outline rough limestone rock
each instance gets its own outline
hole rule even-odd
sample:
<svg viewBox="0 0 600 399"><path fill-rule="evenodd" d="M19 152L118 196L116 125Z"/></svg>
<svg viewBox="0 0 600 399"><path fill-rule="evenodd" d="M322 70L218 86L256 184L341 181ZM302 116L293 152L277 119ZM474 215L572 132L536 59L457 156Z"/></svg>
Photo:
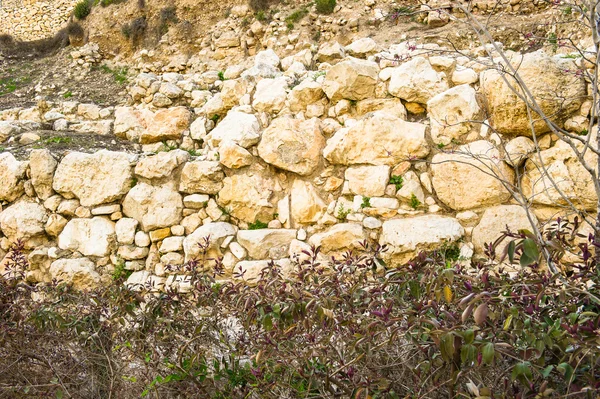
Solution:
<svg viewBox="0 0 600 399"><path fill-rule="evenodd" d="M223 104L226 108L231 108L235 106L240 103L241 98L246 94L249 85L247 80L243 79L232 79L224 81L221 91L221 97Z"/></svg>
<svg viewBox="0 0 600 399"><path fill-rule="evenodd" d="M345 250L360 248L360 242L365 240L367 236L361 224L355 223L342 223L333 226L321 233L315 234L309 238L310 245L321 246L322 253L339 252Z"/></svg>
<svg viewBox="0 0 600 399"><path fill-rule="evenodd" d="M286 256L291 242L296 238L296 230L288 229L260 229L258 230L239 230L237 234L237 242L247 250L249 256L254 259L280 259Z"/></svg>
<svg viewBox="0 0 600 399"><path fill-rule="evenodd" d="M346 53L354 57L361 58L365 58L376 53L379 49L379 47L374 39L367 37L356 40L349 45L345 47Z"/></svg>
<svg viewBox="0 0 600 399"><path fill-rule="evenodd" d="M0 228L4 235L12 241L19 239L26 240L44 234L44 226L47 220L46 209L41 205L33 202L21 201L12 205L0 212Z"/></svg>
<svg viewBox="0 0 600 399"><path fill-rule="evenodd" d="M273 180L262 176L258 174L243 173L227 177L223 181L224 185L222 190L218 193L218 203L229 211L231 215L239 219L248 223L253 223L258 220L267 223L272 219L275 212L273 204L270 201L275 183Z"/></svg>
<svg viewBox="0 0 600 399"><path fill-rule="evenodd" d="M385 165L371 166L364 165L362 166L353 166L348 168L345 173L345 178L348 182L351 193L369 197L377 197L385 195L385 190L390 178L390 167Z"/></svg>
<svg viewBox="0 0 600 399"><path fill-rule="evenodd" d="M308 78L292 89L288 95L291 112L297 112L305 110L310 105L319 102L325 95L322 84L310 78Z"/></svg>
<svg viewBox="0 0 600 399"><path fill-rule="evenodd" d="M269 268L271 261L267 260L258 260L256 261L239 261L234 267L233 272L234 276L242 276L239 279L250 285L257 283L264 269ZM274 261L274 265L279 269L284 277L289 278L293 277L294 266L290 259L281 259Z"/></svg>
<svg viewBox="0 0 600 399"><path fill-rule="evenodd" d="M109 255L111 250L114 245L116 240L115 229L115 224L109 220L103 217L98 216L91 219L87 219L75 218L70 220L58 237L58 245L60 249L75 251L79 252L85 256L90 256L101 257Z"/></svg>
<svg viewBox="0 0 600 399"><path fill-rule="evenodd" d="M480 126L474 123L469 123L469 121L477 120L480 108L477 102L476 93L474 89L469 85L460 85L452 88L431 98L427 103L428 114L430 118L432 139L437 144L441 143L446 145L451 143L453 139L460 139L462 136L471 132L472 128Z"/></svg>
<svg viewBox="0 0 600 399"><path fill-rule="evenodd" d="M392 262L389 266L395 266L403 263L407 261L419 251L432 249L437 247L443 242L459 240L464 234L464 230L460 223L455 218L437 215L428 215L411 218L396 219L388 220L383 223L381 236L378 242L382 245L388 245L389 249L383 255Z"/></svg>
<svg viewBox="0 0 600 399"><path fill-rule="evenodd" d="M145 183L139 183L129 191L122 204L124 214L136 220L140 223L142 229L147 232L153 230L172 226L178 224L182 218L183 203L182 196L176 191L167 186L159 187L151 186Z"/></svg>
<svg viewBox="0 0 600 399"><path fill-rule="evenodd" d="M498 239L506 229L507 225L511 231L516 232L521 229L527 229L531 231L532 227L530 221L524 208L518 205L501 205L486 209L482 216L478 225L473 229L472 240L476 252L480 254L484 253L486 243L491 243ZM509 239L506 239L496 250L497 255L502 256L505 246L508 245ZM533 223L537 225L537 217L531 212L530 216Z"/></svg>
<svg viewBox="0 0 600 399"><path fill-rule="evenodd" d="M219 162L228 168L234 169L238 169L247 166L252 165L254 158L250 152L244 148L231 141L225 141L220 143L219 150Z"/></svg>
<svg viewBox="0 0 600 399"><path fill-rule="evenodd" d="M94 262L86 258L78 258L76 259L60 259L53 262L50 267L50 273L53 279L72 285L77 290L90 290L96 288L101 285L101 276L95 271Z"/></svg>
<svg viewBox="0 0 600 399"><path fill-rule="evenodd" d="M13 155L7 152L0 153L0 201L5 201L12 202L23 194L23 181L27 167L27 163L23 162L17 161Z"/></svg>
<svg viewBox="0 0 600 399"><path fill-rule="evenodd" d="M221 167L218 161L196 161L186 163L182 170L179 191L191 194L199 193L200 194L216 194L224 187L222 182L225 176Z"/></svg>
<svg viewBox="0 0 600 399"><path fill-rule="evenodd" d="M586 86L583 75L564 72L568 70L574 71L578 69L573 60L564 58L558 55L553 58L541 50L523 55L521 59L512 60L518 67L518 74L546 116L555 123L561 124L579 109L586 96ZM500 72L494 69L490 69L482 72L480 76L481 90L490 112L490 121L493 128L503 134L531 136L530 122L525 104L517 96L503 78ZM549 127L538 115L534 114L534 127L537 135L550 131ZM505 78L516 88L516 80L506 73Z"/></svg>
<svg viewBox="0 0 600 399"><path fill-rule="evenodd" d="M129 155L124 153L102 150L92 154L88 154L76 152L72 152L66 155L59 164L54 175L53 187L55 191L67 198L78 198L82 206L90 207L118 200L130 190L133 179Z"/></svg>
<svg viewBox="0 0 600 399"><path fill-rule="evenodd" d="M139 223L137 220L130 218L122 218L116 222L115 227L115 231L118 244L130 245L134 243L135 236L137 227Z"/></svg>
<svg viewBox="0 0 600 399"><path fill-rule="evenodd" d="M237 226L224 222L215 222L213 223L208 223L198 228L191 234L186 237L183 242L183 247L186 261L194 259L200 259L202 254L200 244L207 247L208 252L207 256L222 256L221 245L226 238L230 236L235 236L238 230ZM208 239L208 246L206 246L207 243L206 239Z"/></svg>
<svg viewBox="0 0 600 399"><path fill-rule="evenodd" d="M410 158L423 158L427 156L430 150L425 137L426 126L418 123L407 122L386 113L376 112L350 127L338 130L336 134L328 140L323 153L324 157L333 164L351 165L356 164L386 165L394 166Z"/></svg>
<svg viewBox="0 0 600 399"><path fill-rule="evenodd" d="M117 137L133 141L138 141L142 134L148 126L148 122L151 121L154 115L150 110L142 109L144 110L139 110L132 107L116 107L114 113L115 118L113 128L114 133Z"/></svg>
<svg viewBox="0 0 600 399"><path fill-rule="evenodd" d="M373 62L351 58L346 61L341 62L332 67L328 72L323 83L323 89L329 99L335 103L343 99L354 100L361 100L375 96L375 91L378 78L379 68L377 64Z"/></svg>
<svg viewBox="0 0 600 399"><path fill-rule="evenodd" d="M57 237L61 233L68 222L68 220L62 216L58 214L50 214L44 228L47 234L53 237Z"/></svg>
<svg viewBox="0 0 600 399"><path fill-rule="evenodd" d="M407 117L407 111L399 98L387 98L383 99L379 98L373 98L371 99L367 99L357 102L356 107L356 116L363 116L369 113L379 111L383 112L406 121Z"/></svg>
<svg viewBox="0 0 600 399"><path fill-rule="evenodd" d="M136 165L135 170L136 175L150 180L167 178L172 175L175 170L180 167L183 163L187 162L190 156L188 152L178 149L171 151L158 153L158 154L141 159Z"/></svg>
<svg viewBox="0 0 600 399"><path fill-rule="evenodd" d="M286 77L279 77L272 79L263 79L258 82L254 96L254 100L252 104L253 108L262 112L277 113L284 107L287 96L288 81Z"/></svg>
<svg viewBox="0 0 600 399"><path fill-rule="evenodd" d="M455 210L465 210L490 205L496 205L504 202L510 198L510 193L505 189L500 180L491 174L498 176L510 184L514 183L514 171L506 163L502 161L499 152L492 143L485 141L478 141L459 147L454 153L443 153L437 154L433 157L431 166L433 187L439 199L446 205Z"/></svg>
<svg viewBox="0 0 600 399"><path fill-rule="evenodd" d="M513 139L508 142L505 147L506 157L506 162L514 167L518 167L522 165L535 151L536 146L534 142L528 137L521 136Z"/></svg>
<svg viewBox="0 0 600 399"><path fill-rule="evenodd" d="M418 56L394 69L391 74L391 77L388 89L389 93L406 101L425 104L433 97L449 89L446 76L443 72L438 72L433 69L428 60L422 57Z"/></svg>
<svg viewBox="0 0 600 399"><path fill-rule="evenodd" d="M316 60L321 63L327 62L328 63L332 63L337 61L341 59L345 56L345 51L343 47L337 42L325 42L320 46L316 55Z"/></svg>
<svg viewBox="0 0 600 399"><path fill-rule="evenodd" d="M29 162L32 184L38 197L45 200L54 194L52 187L54 177L54 173L58 164L58 163L47 149L34 149L30 154L30 160Z"/></svg>
<svg viewBox="0 0 600 399"><path fill-rule="evenodd" d="M321 132L320 121L315 118L305 121L283 117L274 120L271 124L263 133L261 141L258 147L259 155L268 163L282 169L302 175L309 175L316 169L319 164L322 150L325 145L325 139Z"/></svg>
<svg viewBox="0 0 600 399"><path fill-rule="evenodd" d="M290 207L292 219L295 225L310 224L316 223L325 213L327 209L327 205L320 196L316 189L311 183L297 179L296 179L292 185L291 194L291 205Z"/></svg>
<svg viewBox="0 0 600 399"><path fill-rule="evenodd" d="M207 136L207 141L212 148L218 148L222 141L230 141L235 143L244 148L248 148L258 143L260 139L260 126L257 119L254 115L236 111L230 111L227 115Z"/></svg>
<svg viewBox="0 0 600 399"><path fill-rule="evenodd" d="M539 153L539 155L533 156L525 163L525 173L522 179L523 193L532 200L534 204L557 206L572 204L578 209L586 209L595 212L597 205L597 198L592 179L590 175L584 168L577 158L574 152L565 142L559 141L552 147ZM584 157L587 164L592 166L597 164L597 157L592 151L588 150ZM598 129L594 129L590 143L596 143L595 133ZM582 150L581 145L578 150Z"/></svg>
<svg viewBox="0 0 600 399"><path fill-rule="evenodd" d="M146 129L142 133L140 137L140 143L144 144L160 142L168 140L174 140L181 139L184 131L189 129L191 123L192 115L190 111L185 107L174 107L171 108L160 110L154 114L154 116Z"/></svg>

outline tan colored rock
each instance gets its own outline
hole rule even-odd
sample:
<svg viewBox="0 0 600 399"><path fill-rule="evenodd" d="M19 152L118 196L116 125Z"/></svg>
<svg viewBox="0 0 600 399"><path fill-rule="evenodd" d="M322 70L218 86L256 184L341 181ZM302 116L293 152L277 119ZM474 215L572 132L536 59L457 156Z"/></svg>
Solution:
<svg viewBox="0 0 600 399"><path fill-rule="evenodd" d="M92 154L87 154L76 152L72 152L66 155L59 164L54 175L53 187L55 191L67 198L79 198L81 205L90 207L118 200L130 190L133 178L129 154L102 150Z"/></svg>
<svg viewBox="0 0 600 399"><path fill-rule="evenodd" d="M86 258L78 258L76 259L60 259L53 262L50 267L50 273L53 279L71 285L78 290L91 290L101 286L101 277L95 270L94 262Z"/></svg>
<svg viewBox="0 0 600 399"><path fill-rule="evenodd" d="M486 209L481 218L478 225L473 229L472 240L476 253L483 254L485 250L485 244L492 243L501 236L508 226L511 231L516 232L521 229L526 229L531 231L532 227L526 211L520 205L501 205ZM503 243L496 249L496 253L500 258L504 250L510 239L505 239ZM537 225L537 217L531 212L530 216L533 223Z"/></svg>
<svg viewBox="0 0 600 399"><path fill-rule="evenodd" d="M558 56L552 57L540 50L535 52L526 54L513 60L513 65L518 65L518 74L546 116L555 123L560 125L570 116L578 111L586 96L586 85L583 77L574 73L566 73L566 69L574 71L578 69L573 60ZM481 89L490 112L490 120L492 127L502 134L532 136L526 105L517 96L506 82L500 72L494 69L490 69L482 72L480 76ZM537 134L551 131L549 127L538 115L534 114L534 127ZM515 80L507 73L504 77L514 86Z"/></svg>
<svg viewBox="0 0 600 399"><path fill-rule="evenodd" d="M369 113L379 111L386 113L403 120L407 120L407 111L399 98L384 98L386 99L375 98L371 99L367 99L357 102L356 107L356 116L363 116Z"/></svg>
<svg viewBox="0 0 600 399"><path fill-rule="evenodd" d="M224 106L228 108L232 108L238 105L243 96L247 93L248 87L248 81L244 79L233 79L224 81L221 91L221 96Z"/></svg>
<svg viewBox="0 0 600 399"><path fill-rule="evenodd" d="M321 132L320 121L315 118L305 121L283 117L276 119L270 125L263 133L261 141L258 146L259 155L268 163L282 169L302 175L309 175L316 169L319 164L321 157L321 152L325 144L325 140Z"/></svg>
<svg viewBox="0 0 600 399"><path fill-rule="evenodd" d="M198 228L191 234L186 237L183 242L183 246L185 255L185 260L200 259L202 254L203 253L199 244L207 248L207 256L222 256L221 245L226 238L237 234L238 228L231 224L223 222L217 222L213 223L208 223Z"/></svg>
<svg viewBox="0 0 600 399"><path fill-rule="evenodd" d="M365 37L354 41L349 45L345 47L345 51L350 55L354 57L361 58L365 58L378 52L379 48L375 40L369 37Z"/></svg>
<svg viewBox="0 0 600 399"><path fill-rule="evenodd" d="M254 109L262 112L277 113L283 109L287 96L288 81L286 77L278 77L273 79L263 79L258 82L254 95L254 99L252 105Z"/></svg>
<svg viewBox="0 0 600 399"><path fill-rule="evenodd" d="M401 265L417 254L418 251L435 249L440 246L443 242L456 241L464 235L464 230L460 223L455 219L450 217L435 215L429 215L410 218L396 219L388 220L383 223L381 236L378 242L382 245L388 245L388 250L382 255L391 262L387 265L392 267Z"/></svg>
<svg viewBox="0 0 600 399"><path fill-rule="evenodd" d="M191 194L197 193L204 194L216 194L224 187L222 182L225 176L218 161L195 161L186 163L182 171L181 176L179 191Z"/></svg>
<svg viewBox="0 0 600 399"><path fill-rule="evenodd" d="M52 187L54 177L54 173L58 164L58 163L47 149L34 149L30 154L30 160L29 162L32 184L37 195L40 199L45 200L54 194Z"/></svg>
<svg viewBox="0 0 600 399"><path fill-rule="evenodd" d="M230 30L225 32L215 41L215 46L221 48L240 47L240 35L233 31L234 30Z"/></svg>
<svg viewBox="0 0 600 399"><path fill-rule="evenodd" d="M135 236L137 227L139 223L137 220L130 218L123 218L116 222L115 227L116 239L119 244L130 245L134 243Z"/></svg>
<svg viewBox="0 0 600 399"><path fill-rule="evenodd" d="M321 233L315 234L309 238L309 244L316 246L320 246L323 253L338 252L346 250L361 248L360 243L368 237L361 224L355 223L341 223L333 226Z"/></svg>
<svg viewBox="0 0 600 399"><path fill-rule="evenodd" d="M345 178L349 184L349 188L351 193L369 197L374 197L383 196L390 177L390 167L385 165L372 166L364 165L362 166L352 166L347 169L345 173Z"/></svg>
<svg viewBox="0 0 600 399"><path fill-rule="evenodd" d="M323 89L329 99L335 103L343 99L354 100L361 100L374 97L378 78L379 69L377 63L352 58L335 65L328 71L323 84Z"/></svg>
<svg viewBox="0 0 600 399"><path fill-rule="evenodd" d="M24 201L20 201L9 206L0 213L0 229L7 238L14 243L17 239L26 240L45 234L44 226L47 220L45 208L41 205L33 202Z"/></svg>
<svg viewBox="0 0 600 399"><path fill-rule="evenodd" d="M256 261L243 261L239 262L234 266L233 273L235 279L244 281L247 284L253 284L257 283L264 269L268 268L270 265L270 260L260 260ZM292 277L294 268L292 262L288 259L279 259L274 262L274 264L285 277L290 278Z"/></svg>
<svg viewBox="0 0 600 399"><path fill-rule="evenodd" d="M227 115L207 136L207 141L212 148L218 148L223 141L231 141L245 148L249 148L260 141L260 126L257 119L254 115L236 111L230 111Z"/></svg>
<svg viewBox="0 0 600 399"><path fill-rule="evenodd" d="M147 232L157 229L164 228L179 224L182 218L183 203L181 195L176 191L167 186L159 187L151 186L145 183L139 183L129 191L122 204L124 214L136 220L140 223L142 229Z"/></svg>
<svg viewBox="0 0 600 399"><path fill-rule="evenodd" d="M115 245L116 240L115 229L115 224L109 220L103 217L95 217L91 219L85 219L75 218L70 220L58 237L58 245L60 249L75 251L79 252L85 256L90 256L101 257L109 255L111 250Z"/></svg>
<svg viewBox="0 0 600 399"><path fill-rule="evenodd" d="M250 257L257 260L268 259L279 259L286 257L291 241L296 238L296 230L286 229L261 229L257 230L239 230L237 234L237 242L245 248Z"/></svg>
<svg viewBox="0 0 600 399"><path fill-rule="evenodd" d="M317 61L321 63L325 62L330 63L342 59L345 55L345 51L343 47L337 42L324 42L319 48L316 57Z"/></svg>
<svg viewBox="0 0 600 399"><path fill-rule="evenodd" d="M7 152L0 153L0 201L6 201L11 202L15 200L24 193L23 186L23 179L24 179L27 166L26 162L17 161L13 155Z"/></svg>
<svg viewBox="0 0 600 399"><path fill-rule="evenodd" d="M136 175L150 180L167 178L172 175L174 171L180 167L183 163L187 162L190 157L189 153L179 149L166 152L161 152L155 155L141 159L136 165L135 170Z"/></svg>
<svg viewBox="0 0 600 399"><path fill-rule="evenodd" d="M480 110L477 100L475 90L469 85L456 86L433 97L427 103L427 107L431 125L431 133L434 143L447 145L456 140L469 133L475 128L479 129L480 125L469 121L476 121Z"/></svg>
<svg viewBox="0 0 600 399"><path fill-rule="evenodd" d="M434 70L427 59L419 56L418 56L392 70L391 78L388 89L389 93L406 101L425 104L433 97L449 89L446 76L443 72L438 72Z"/></svg>
<svg viewBox="0 0 600 399"><path fill-rule="evenodd" d="M162 109L155 113L152 121L148 123L148 127L141 133L140 139L140 143L144 144L160 142L167 140L174 140L181 139L185 130L188 130L192 121L192 116L190 111L184 107L172 107L174 108Z"/></svg>
<svg viewBox="0 0 600 399"><path fill-rule="evenodd" d="M114 114L115 118L113 128L114 133L117 137L133 141L138 141L143 132L149 126L148 121L151 121L153 117L153 113L148 110L139 110L132 107L116 107Z"/></svg>
<svg viewBox="0 0 600 399"><path fill-rule="evenodd" d="M514 167L518 167L522 165L524 161L530 157L534 153L535 149L535 145L533 141L527 137L521 136L511 140L507 143L505 147L506 157L506 162Z"/></svg>
<svg viewBox="0 0 600 399"><path fill-rule="evenodd" d="M311 183L296 179L292 185L291 194L291 208L290 206L292 220L295 225L302 224L312 224L317 222L325 213L327 209L327 205L320 196L315 188Z"/></svg>
<svg viewBox="0 0 600 399"><path fill-rule="evenodd" d="M332 163L345 165L360 164L383 165L393 166L408 159L423 158L427 156L430 150L425 137L426 126L418 123L407 122L385 113L376 112L360 121L350 128L340 129L333 137L329 139L323 153L324 157Z"/></svg>
<svg viewBox="0 0 600 399"><path fill-rule="evenodd" d="M58 214L51 214L48 218L44 228L47 234L53 237L57 237L62 232L68 221L67 219L62 216Z"/></svg>
<svg viewBox="0 0 600 399"><path fill-rule="evenodd" d="M303 81L292 89L288 95L291 112L297 112L306 110L309 105L314 104L318 102L326 96L322 88L322 84L312 79L308 78Z"/></svg>
<svg viewBox="0 0 600 399"><path fill-rule="evenodd" d="M253 162L254 158L251 153L244 148L231 141L225 141L220 143L219 150L219 162L228 168L236 169L251 165Z"/></svg>
<svg viewBox="0 0 600 399"><path fill-rule="evenodd" d="M226 208L235 217L248 223L253 223L258 220L266 223L271 220L275 212L274 207L270 200L273 193L274 181L258 174L243 173L227 177L223 181L224 185L218 196L218 201L219 205Z"/></svg>

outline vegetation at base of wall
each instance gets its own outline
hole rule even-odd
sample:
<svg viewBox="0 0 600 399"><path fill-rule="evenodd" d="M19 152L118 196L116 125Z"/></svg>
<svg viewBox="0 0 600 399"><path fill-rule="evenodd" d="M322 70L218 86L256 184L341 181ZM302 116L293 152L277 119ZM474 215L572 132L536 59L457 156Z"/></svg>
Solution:
<svg viewBox="0 0 600 399"><path fill-rule="evenodd" d="M451 397L456 398L500 398L589 397L600 388L598 337L600 323L599 272L591 251L593 239L576 244L573 225L563 224L545 235L553 260L561 265L562 274L552 275L538 263L539 245L526 231L505 233L487 248L491 257L467 267L455 258L457 244L443 244L440 250L421 254L403 266L383 268L387 247L361 242L360 249L329 260L321 260L320 249L313 247L285 273L273 263L268 264L249 285L239 281L222 281L223 264L207 254L208 242L202 245L200 257L183 265L165 267L169 274L186 275L192 289L184 295L172 289L155 296L153 284L125 287L127 273L121 263L113 272L114 284L100 290L78 292L56 281L34 287L23 281L28 264L20 242L11 250L7 267L0 278L0 355L7 367L0 375L0 395L11 397L125 397L172 398L179 397L234 398L242 397L397 398ZM516 271L494 265L503 259L516 267ZM578 255L562 261L565 252ZM233 277L245 278L242 271Z"/></svg>
<svg viewBox="0 0 600 399"><path fill-rule="evenodd" d="M370 201L370 197L363 196L365 197L362 198L361 209L368 208L372 207L371 206Z"/></svg>
<svg viewBox="0 0 600 399"><path fill-rule="evenodd" d="M115 82L122 85L126 83L128 80L128 68L124 67L114 69L105 64L100 66L100 69L105 73L113 75Z"/></svg>
<svg viewBox="0 0 600 399"><path fill-rule="evenodd" d="M331 14L335 10L336 4L336 0L315 0L316 11L320 14Z"/></svg>
<svg viewBox="0 0 600 399"><path fill-rule="evenodd" d="M268 224L258 220L253 223L251 223L248 225L248 229L250 230L254 230L265 229L268 227Z"/></svg>
<svg viewBox="0 0 600 399"><path fill-rule="evenodd" d="M421 207L421 203L414 193L412 195L411 193L410 204L409 202L410 207L416 210L420 205Z"/></svg>
<svg viewBox="0 0 600 399"><path fill-rule="evenodd" d="M91 12L91 8L92 8L90 3L89 0L82 0L76 4L73 10L73 15L79 20L84 20Z"/></svg>
<svg viewBox="0 0 600 399"><path fill-rule="evenodd" d="M389 184L391 184L395 185L396 189L396 190L400 190L403 186L403 177L399 175L392 175L389 181Z"/></svg>

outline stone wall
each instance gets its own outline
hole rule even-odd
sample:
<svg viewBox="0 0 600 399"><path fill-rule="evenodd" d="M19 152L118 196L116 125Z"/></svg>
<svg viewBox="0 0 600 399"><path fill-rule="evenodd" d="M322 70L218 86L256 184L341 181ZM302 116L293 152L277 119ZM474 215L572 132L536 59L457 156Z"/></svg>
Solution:
<svg viewBox="0 0 600 399"><path fill-rule="evenodd" d="M10 1L12 0L2 0L0 11L0 34L9 34L20 40L28 41L40 39L51 36L63 27L69 18L73 8L77 2L76 0L50 0L46 1L28 0Z"/></svg>

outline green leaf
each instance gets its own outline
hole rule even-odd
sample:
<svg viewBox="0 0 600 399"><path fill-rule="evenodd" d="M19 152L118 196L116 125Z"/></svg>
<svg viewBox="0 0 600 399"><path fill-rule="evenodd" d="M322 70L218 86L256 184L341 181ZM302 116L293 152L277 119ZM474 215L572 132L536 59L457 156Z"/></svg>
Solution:
<svg viewBox="0 0 600 399"><path fill-rule="evenodd" d="M513 319L513 315L511 313L506 319L504 323L503 328L504 331L508 331L510 328L511 323Z"/></svg>
<svg viewBox="0 0 600 399"><path fill-rule="evenodd" d="M483 363L487 365L491 365L493 362L495 354L494 344L490 342L485 344L482 349L482 355Z"/></svg>
<svg viewBox="0 0 600 399"><path fill-rule="evenodd" d="M451 360L455 352L454 343L454 337L452 333L447 333L440 338L440 347L442 358L447 361Z"/></svg>
<svg viewBox="0 0 600 399"><path fill-rule="evenodd" d="M535 241L531 239L525 239L523 242L523 253L520 259L520 265L523 267L528 266L532 264L537 262L539 257L539 251L537 245Z"/></svg>
<svg viewBox="0 0 600 399"><path fill-rule="evenodd" d="M271 315L266 315L263 319L263 328L267 331L271 331L273 327L273 324Z"/></svg>
<svg viewBox="0 0 600 399"><path fill-rule="evenodd" d="M554 368L554 365L549 365L551 366L548 366L544 369L541 371L541 375L545 378L549 378L548 377Z"/></svg>
<svg viewBox="0 0 600 399"><path fill-rule="evenodd" d="M516 245L514 240L510 242L508 246L508 254L509 260L511 264L515 262L514 261L515 249Z"/></svg>
<svg viewBox="0 0 600 399"><path fill-rule="evenodd" d="M474 335L474 330L471 329L464 331L463 334L462 334L466 344L471 344L473 343L475 334Z"/></svg>
<svg viewBox="0 0 600 399"><path fill-rule="evenodd" d="M557 370L562 374L567 382L569 382L574 372L573 368L570 364L566 363L562 363L557 366Z"/></svg>
<svg viewBox="0 0 600 399"><path fill-rule="evenodd" d="M461 347L461 362L465 364L469 364L473 363L476 359L477 353L477 349L474 345L470 344L466 344Z"/></svg>
<svg viewBox="0 0 600 399"><path fill-rule="evenodd" d="M521 383L526 384L532 379L532 373L529 362L523 362L521 363L517 363L512 370L511 377L513 381L518 379Z"/></svg>
<svg viewBox="0 0 600 399"><path fill-rule="evenodd" d="M59 389L56 393L56 399L62 399L63 397L63 391Z"/></svg>

